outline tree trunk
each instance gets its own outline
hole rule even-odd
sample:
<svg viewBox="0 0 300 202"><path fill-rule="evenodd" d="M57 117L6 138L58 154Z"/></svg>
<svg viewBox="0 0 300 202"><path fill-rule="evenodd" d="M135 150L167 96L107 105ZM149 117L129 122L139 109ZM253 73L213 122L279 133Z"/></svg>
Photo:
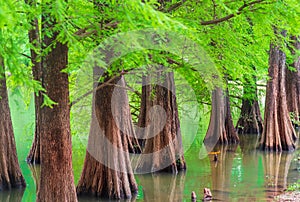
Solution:
<svg viewBox="0 0 300 202"><path fill-rule="evenodd" d="M287 105L286 84L285 86L286 76L286 58L285 54L281 51L279 47L271 43L270 47L269 70L269 76L270 78L267 83L266 96L265 112L264 123L264 129L259 144L259 148L263 150L274 151L280 151L284 150L288 151L292 151L296 148L295 141L297 137L290 118Z"/></svg>
<svg viewBox="0 0 300 202"><path fill-rule="evenodd" d="M18 160L17 155L16 147L13 130L10 112L8 99L8 95L7 91L4 64L3 60L0 56L0 191L13 188L22 188L26 186L26 184L21 171Z"/></svg>
<svg viewBox="0 0 300 202"><path fill-rule="evenodd" d="M77 194L92 194L99 197L109 198L113 199L130 198L137 192L137 185L133 173L129 156L129 148L134 148L130 139L135 137L129 106L127 94L125 88L125 81L123 76L111 78L106 76L104 83L99 85L103 85L104 86L97 90L93 97L94 102L93 107L92 118L87 151L83 169L77 188Z"/></svg>
<svg viewBox="0 0 300 202"><path fill-rule="evenodd" d="M68 74L61 72L62 70L66 68L68 60L68 46L59 42L56 42L47 55L42 58L43 80L47 94L56 104L51 107L44 106L41 110L40 135L41 161L41 171L40 186L37 195L37 202L48 201L66 201L75 202L77 200L72 167L72 149L70 129L70 114L68 80ZM55 40L58 34L57 32L53 32L50 39L44 32L53 30L54 22L49 22L49 19L45 20L48 16L43 16L42 22L43 26L43 39L44 48L49 47Z"/></svg>
<svg viewBox="0 0 300 202"><path fill-rule="evenodd" d="M294 69L293 71L292 71L287 68L286 69L286 83L287 99L287 103L288 111L293 114L292 115L294 123L294 125L299 125L300 107L300 57L298 56L292 65ZM296 55L295 50L299 50L300 50L300 42L299 38L295 37L291 37L295 41L294 43L294 47L296 49L291 51L295 55Z"/></svg>
<svg viewBox="0 0 300 202"><path fill-rule="evenodd" d="M254 95L253 99L245 98L243 98L242 105L242 107L240 117L237 123L236 129L238 134L259 134L262 132L263 124L258 102L257 89L256 84L253 88L253 86L245 86L244 89L244 94L248 94L249 93L254 94Z"/></svg>
<svg viewBox="0 0 300 202"><path fill-rule="evenodd" d="M31 164L39 164L40 162L40 138L39 136L40 132L41 114L40 110L43 103L43 98L40 92L34 94L35 106L35 128L34 139L29 153L27 157L27 162ZM42 83L42 66L41 62L38 62L38 58L39 56L36 50L41 50L40 47L41 44L40 41L39 27L38 20L36 17L35 19L33 19L31 23L32 29L28 32L29 40L29 42L36 48L30 50L31 54L32 70L34 80L38 81ZM25 2L31 6L36 6L33 4L35 4L33 0L26 0L27 1Z"/></svg>
<svg viewBox="0 0 300 202"><path fill-rule="evenodd" d="M137 171L141 173L146 172L164 171L169 172L176 173L180 170L186 170L186 165L183 154L182 141L176 98L175 86L174 81L174 76L172 72L164 73L160 70L157 77L158 83L152 88L152 92L147 91L150 89L147 86L143 88L146 92L142 93L143 95L145 105L144 114L147 117L139 117L145 120L144 136L146 138L145 147L137 165ZM151 97L154 93L153 103L151 103ZM149 109L152 105L153 104L153 108Z"/></svg>
<svg viewBox="0 0 300 202"><path fill-rule="evenodd" d="M139 143L142 148L144 148L145 144L145 136L144 138L145 133L144 129L150 124L150 121L149 116L150 118L149 110L152 106L153 108L153 101L151 98L151 94L153 86L150 83L151 77L149 76L144 76L143 74L142 81L142 94L140 108L140 112L139 114L136 132L137 138L138 136Z"/></svg>
<svg viewBox="0 0 300 202"><path fill-rule="evenodd" d="M214 145L218 144L228 144L232 143L234 144L239 142L239 138L235 130L231 114L230 103L228 95L228 89L226 95L224 95L223 90L220 88L216 88L212 93L212 109L211 113L209 126L205 137L204 142L207 146L214 147Z"/></svg>

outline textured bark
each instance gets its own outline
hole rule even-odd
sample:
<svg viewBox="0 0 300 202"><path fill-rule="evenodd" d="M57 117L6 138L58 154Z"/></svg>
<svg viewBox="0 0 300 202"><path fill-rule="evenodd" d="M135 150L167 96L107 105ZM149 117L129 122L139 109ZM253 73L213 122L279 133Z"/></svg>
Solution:
<svg viewBox="0 0 300 202"><path fill-rule="evenodd" d="M143 196L145 197L142 199L146 202L154 201L157 202L163 202L170 201L174 202L179 201L184 201L184 196L185 178L185 174L186 173L182 172L177 175L154 174L139 175L138 178L140 182L140 184L143 188Z"/></svg>
<svg viewBox="0 0 300 202"><path fill-rule="evenodd" d="M39 56L37 52L35 51L40 50L41 45L40 40L39 28L38 19L36 18L32 20L31 24L32 28L28 33L29 41L35 48L36 49L30 49L31 55L32 69L33 79L42 83L42 66L41 62L39 62L38 58ZM39 164L40 162L40 136L39 138L40 130L41 116L40 111L41 105L42 107L43 100L42 96L40 92L34 94L35 106L35 128L34 139L29 153L27 157L27 162L33 164ZM31 6L35 6L35 1L33 0L26 0L26 3L30 5Z"/></svg>
<svg viewBox="0 0 300 202"><path fill-rule="evenodd" d="M229 201L229 195L217 195L217 193L228 193L230 190L230 176L232 171L233 159L234 159L236 150L238 146L237 144L227 145L221 145L219 144L214 147L213 151L209 156L210 161L211 165L212 187L212 192L213 198L219 199L220 198L225 201ZM217 157L214 156L217 155Z"/></svg>
<svg viewBox="0 0 300 202"><path fill-rule="evenodd" d="M288 111L293 114L293 118L296 123L294 125L298 125L300 113L300 57L296 57L294 62L292 65L294 69L293 71L292 71L287 68L286 69L286 85L287 97L287 101ZM295 50L300 50L300 39L296 37L291 38L295 41L293 45L294 45L294 50L292 50L292 52L295 56Z"/></svg>
<svg viewBox="0 0 300 202"><path fill-rule="evenodd" d="M150 94L148 87L142 88L147 91L143 93L147 97L143 98L146 99L145 105L146 109L145 117L139 117L146 120L144 123L146 128L145 128L143 137L146 138L143 154L152 154L150 158L144 158L142 154L137 165L137 172L151 172L162 171L176 173L181 170L186 170L186 165L183 154L182 141L176 98L175 86L174 81L174 76L172 72L163 73L160 70L157 76L158 84L154 85ZM150 112L149 107L153 105L157 107ZM153 103L148 100L152 98L148 96L154 95Z"/></svg>
<svg viewBox="0 0 300 202"><path fill-rule="evenodd" d="M16 147L13 130L9 106L5 75L4 70L4 64L2 59L0 56L0 190L8 190L12 188L22 188L26 186L26 184L21 171L18 160L17 155Z"/></svg>
<svg viewBox="0 0 300 202"><path fill-rule="evenodd" d="M210 145L212 148L216 143L223 144L228 144L232 143L234 144L239 142L239 138L235 130L231 114L230 103L228 95L228 89L226 95L224 95L223 90L220 88L216 88L212 93L212 109L211 113L209 126L205 137L204 142L206 145Z"/></svg>
<svg viewBox="0 0 300 202"><path fill-rule="evenodd" d="M242 105L240 117L237 123L236 129L238 134L261 134L262 132L263 127L263 123L257 99L257 94L256 85L255 88L254 92L255 94L254 99L250 99L244 98L242 102Z"/></svg>
<svg viewBox="0 0 300 202"><path fill-rule="evenodd" d="M296 148L295 141L297 137L290 118L287 105L287 95L285 82L286 80L286 58L285 54L281 51L279 47L271 43L270 47L269 70L269 76L270 78L267 83L266 96L265 110L264 125L264 129L259 144L259 148L263 150L274 151L280 151L284 150L288 151L292 151Z"/></svg>
<svg viewBox="0 0 300 202"><path fill-rule="evenodd" d="M151 77L149 76L143 76L142 79L142 94L140 108L140 112L139 114L137 126L140 128L146 128L150 123L150 121L149 116L150 118L149 110L152 106L153 108L153 101L151 98L151 92L153 87L150 83ZM136 130L137 136L139 140L139 143L142 148L144 148L145 144L145 140L146 140L144 136L145 134L145 132L141 130Z"/></svg>
<svg viewBox="0 0 300 202"><path fill-rule="evenodd" d="M40 135L41 155L41 171L40 186L37 195L37 201L39 202L46 201L44 202L64 201L75 202L77 199L72 168L72 149L70 129L70 114L68 80L68 74L60 72L67 67L68 46L59 42L55 42L55 45L47 55L43 57L42 63L43 79L44 86L50 99L57 103L50 108L46 106L40 109L41 111ZM52 30L55 23L44 20L50 16L43 16L43 43L45 48L51 45L57 37L58 33L54 31L51 38L45 35L44 30Z"/></svg>
<svg viewBox="0 0 300 202"><path fill-rule="evenodd" d="M133 173L129 156L129 148L134 148L134 145L129 146L133 142L129 140L135 137L129 106L127 94L125 88L125 81L123 77L124 76L111 78L106 77L104 82L103 87L97 90L93 98L95 103L93 106L92 120L87 149L83 170L77 187L77 194L91 194L100 197L115 199L130 198L137 192L137 185Z"/></svg>
<svg viewBox="0 0 300 202"><path fill-rule="evenodd" d="M272 201L274 200L274 197L280 194L287 189L287 178L290 165L293 158L293 153L286 153L280 152L282 153L267 153L263 155L264 176L266 176L265 181L266 194L267 196L266 198Z"/></svg>

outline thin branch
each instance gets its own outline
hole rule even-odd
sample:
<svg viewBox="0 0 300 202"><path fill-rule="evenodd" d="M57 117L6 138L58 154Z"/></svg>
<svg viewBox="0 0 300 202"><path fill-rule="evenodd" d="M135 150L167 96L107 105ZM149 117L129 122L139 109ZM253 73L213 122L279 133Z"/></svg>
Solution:
<svg viewBox="0 0 300 202"><path fill-rule="evenodd" d="M28 55L23 53L18 53L21 55L31 60L32 58L32 57Z"/></svg>
<svg viewBox="0 0 300 202"><path fill-rule="evenodd" d="M94 27L94 26L91 25L85 28L81 29L80 29L73 34L80 37L87 37L93 34L97 33L97 29L95 29L91 31L87 32L89 28L90 29ZM99 24L97 25L99 29L103 30L105 29L116 28L119 23L120 22L110 22L104 25L102 24Z"/></svg>
<svg viewBox="0 0 300 202"><path fill-rule="evenodd" d="M266 0L257 0L247 3L246 2L239 8L238 9L236 13L233 13L226 16L222 18L210 20L211 21L203 21L199 24L203 25L206 25L217 24L228 20L232 18L241 14L242 14L242 11L246 8L256 4L262 3Z"/></svg>
<svg viewBox="0 0 300 202"><path fill-rule="evenodd" d="M182 0L182 1L176 3L172 5L168 8L166 12L168 12L168 13L176 10L186 2L186 0Z"/></svg>

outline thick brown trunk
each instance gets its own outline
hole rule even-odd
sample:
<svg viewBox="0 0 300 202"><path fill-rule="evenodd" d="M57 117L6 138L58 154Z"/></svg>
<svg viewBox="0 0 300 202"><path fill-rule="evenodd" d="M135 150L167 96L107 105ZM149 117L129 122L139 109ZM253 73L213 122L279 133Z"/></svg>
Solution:
<svg viewBox="0 0 300 202"><path fill-rule="evenodd" d="M4 64L2 59L0 56L0 191L13 188L21 188L26 186L26 184L21 171L18 160L17 155L16 147L13 130L9 106L5 75Z"/></svg>
<svg viewBox="0 0 300 202"><path fill-rule="evenodd" d="M241 114L236 126L238 135L239 134L261 134L262 132L263 127L263 123L257 99L257 91L255 88L255 97L254 99L250 99L244 98L242 102Z"/></svg>
<svg viewBox="0 0 300 202"><path fill-rule="evenodd" d="M299 125L300 107L300 56L296 57L294 62L292 65L294 69L292 71L287 68L286 69L286 85L287 97L287 101L288 111L290 112L295 125ZM296 55L295 50L300 50L300 39L296 37L291 38L295 41L293 45L294 45L294 50L292 50L292 54Z"/></svg>
<svg viewBox="0 0 300 202"><path fill-rule="evenodd" d="M40 136L41 154L41 171L40 186L37 195L37 201L39 202L46 201L44 202L64 201L75 202L77 199L72 168L72 149L70 129L70 119L68 79L68 74L60 72L67 67L68 57L68 46L57 41L49 53L43 58L42 66L43 70L43 80L47 94L56 104L51 107L44 106L41 110ZM51 39L44 34L43 43L46 47L50 47L59 33L54 32ZM50 30L52 29L55 23L46 21L47 16L43 16L43 29Z"/></svg>
<svg viewBox="0 0 300 202"><path fill-rule="evenodd" d="M150 172L163 171L176 173L180 170L186 170L186 165L183 154L182 141L176 98L174 76L172 72L164 73L161 70L157 77L158 84L153 87L152 92L148 92L149 88L146 87L143 89L148 91L143 93L150 97L143 98L147 99L145 107L151 107L153 103L153 109L145 109L145 117L139 117L145 119L144 124L145 128L143 137L146 139L143 154L139 160L137 168L137 172ZM154 94L153 102L149 101Z"/></svg>
<svg viewBox="0 0 300 202"><path fill-rule="evenodd" d="M94 93L94 101L91 125L86 156L83 169L77 188L77 194L91 194L100 197L116 199L127 198L131 198L137 190L137 185L133 173L129 156L129 148L133 148L134 145L128 146L133 143L130 139L135 137L129 106L127 94L125 87L125 80L122 76L111 79L107 76L103 84L98 85L105 85Z"/></svg>
<svg viewBox="0 0 300 202"><path fill-rule="evenodd" d="M216 88L212 93L212 109L211 113L209 126L205 137L204 142L207 146L213 147L216 143L223 144L228 144L232 143L234 144L239 142L239 138L235 130L231 114L230 103L228 95L228 91L225 96L221 88Z"/></svg>
<svg viewBox="0 0 300 202"><path fill-rule="evenodd" d="M39 56L37 52L35 51L40 50L40 44L41 46L40 39L39 29L38 18L34 18L31 23L32 29L28 32L29 40L29 42L36 48L30 50L31 54L32 70L34 80L38 81L42 83L42 65L38 58ZM41 118L40 109L42 105L43 101L43 100L42 96L40 92L34 94L35 106L35 128L34 139L29 153L27 157L27 162L33 164L39 164L40 162L40 136L39 138L40 130ZM29 5L34 6L34 1L30 0L26 0L26 1Z"/></svg>
<svg viewBox="0 0 300 202"><path fill-rule="evenodd" d="M270 46L269 71L269 76L270 78L267 83L266 96L265 112L264 123L264 129L260 141L259 146L261 150L278 151L284 150L288 151L292 151L296 148L295 141L297 137L290 118L287 105L286 84L285 86L286 76L286 58L285 54L281 51L279 47L272 44Z"/></svg>

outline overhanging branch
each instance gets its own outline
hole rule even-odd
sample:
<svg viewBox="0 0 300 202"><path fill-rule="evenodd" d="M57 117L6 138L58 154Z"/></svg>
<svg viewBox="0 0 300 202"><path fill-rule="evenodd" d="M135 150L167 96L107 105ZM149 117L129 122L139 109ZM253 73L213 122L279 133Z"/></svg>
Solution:
<svg viewBox="0 0 300 202"><path fill-rule="evenodd" d="M246 2L239 8L238 9L236 13L233 13L226 16L222 18L212 20L208 21L203 21L199 24L204 25L206 25L217 24L228 20L232 18L241 14L244 9L253 5L265 2L265 0L257 0L247 3Z"/></svg>

